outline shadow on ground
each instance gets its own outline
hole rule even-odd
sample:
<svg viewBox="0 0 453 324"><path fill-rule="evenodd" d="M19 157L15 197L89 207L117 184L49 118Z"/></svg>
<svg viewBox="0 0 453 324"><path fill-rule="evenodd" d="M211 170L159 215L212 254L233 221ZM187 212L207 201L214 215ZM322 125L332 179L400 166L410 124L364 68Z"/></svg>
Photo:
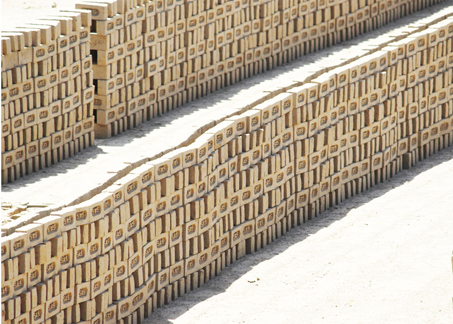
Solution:
<svg viewBox="0 0 453 324"><path fill-rule="evenodd" d="M347 216L350 210L358 208L363 205L412 180L422 173L427 171L443 163L453 159L453 145L418 163L410 169L402 171L392 178L371 188L367 191L347 199L340 204L327 210L314 219L308 221L300 226L294 228L281 237L255 253L246 256L227 267L217 276L208 281L201 287L188 293L174 301L156 310L149 318L144 321L145 324L169 324L175 319L181 316L196 305L214 296L225 292L235 281L239 279L260 263L264 261L269 260L285 251L301 241Z"/></svg>

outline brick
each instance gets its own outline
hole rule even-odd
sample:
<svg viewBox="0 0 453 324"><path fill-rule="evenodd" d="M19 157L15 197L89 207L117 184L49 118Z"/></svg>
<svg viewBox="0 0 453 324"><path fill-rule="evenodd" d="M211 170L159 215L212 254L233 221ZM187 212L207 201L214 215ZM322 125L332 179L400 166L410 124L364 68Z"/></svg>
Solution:
<svg viewBox="0 0 453 324"><path fill-rule="evenodd" d="M43 320L44 322L45 310L45 306L44 304L40 304L33 308L30 313L31 319L31 323L41 323Z"/></svg>
<svg viewBox="0 0 453 324"><path fill-rule="evenodd" d="M27 233L21 233L17 232L12 234L8 236L8 240L10 243L11 248L10 253L10 257L14 257L19 255L28 250L30 242L29 242Z"/></svg>
<svg viewBox="0 0 453 324"><path fill-rule="evenodd" d="M106 4L88 2L87 0L87 2L83 2L79 3L76 4L76 9L86 9L91 11L91 19L94 20L107 20L108 18L108 5Z"/></svg>

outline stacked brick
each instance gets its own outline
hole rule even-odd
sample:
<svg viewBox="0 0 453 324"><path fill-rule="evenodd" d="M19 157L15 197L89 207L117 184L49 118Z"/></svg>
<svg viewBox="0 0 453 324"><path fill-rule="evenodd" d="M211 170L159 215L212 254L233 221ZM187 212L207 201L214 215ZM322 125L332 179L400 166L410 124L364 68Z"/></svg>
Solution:
<svg viewBox="0 0 453 324"><path fill-rule="evenodd" d="M380 1L312 0L308 1L292 0L257 1L253 0L205 1L160 0L156 1L123 1L103 0L77 4L77 8L92 10L93 21L91 45L96 93L95 103L96 133L98 137L110 137L194 99L308 53L350 38L429 5L435 1L390 0Z"/></svg>
<svg viewBox="0 0 453 324"><path fill-rule="evenodd" d="M348 65L322 75L313 81L270 99L243 114L222 122L198 138L193 144L141 166L90 200L25 226L2 240L2 319L3 323L80 322L105 323L137 323L156 308L198 287L245 254L258 250L292 228L316 216L327 208L386 179L452 143L453 135L453 19L449 18Z"/></svg>
<svg viewBox="0 0 453 324"><path fill-rule="evenodd" d="M146 11L148 7L141 1L139 5L136 1L101 1L101 3L93 2L85 2L76 4L76 8L89 9L92 13L92 26L91 51L93 59L94 82L96 87L94 105L96 116L96 131L99 137L104 137L103 132L111 133L111 126L114 126L113 133L119 133L142 122L146 116L147 108L151 94L149 92L150 88L149 79L145 79L145 60L143 28L154 29L154 25L146 27ZM109 125L114 121L114 125Z"/></svg>
<svg viewBox="0 0 453 324"><path fill-rule="evenodd" d="M60 12L54 16L41 19L10 31L2 31L2 113L2 183L11 182L18 178L62 160L93 144L94 138L94 122L93 109L94 91L90 50L91 11L75 11L73 12Z"/></svg>
<svg viewBox="0 0 453 324"><path fill-rule="evenodd" d="M189 101L318 49L355 36L438 1L393 0L377 1L314 0L308 1L252 1L240 0L224 2L200 1L124 1L104 0L100 2L83 1L75 6L82 10L78 13L60 12L59 17L51 17L2 35L2 183L9 182L68 157L94 144L93 126L98 137L110 137Z"/></svg>

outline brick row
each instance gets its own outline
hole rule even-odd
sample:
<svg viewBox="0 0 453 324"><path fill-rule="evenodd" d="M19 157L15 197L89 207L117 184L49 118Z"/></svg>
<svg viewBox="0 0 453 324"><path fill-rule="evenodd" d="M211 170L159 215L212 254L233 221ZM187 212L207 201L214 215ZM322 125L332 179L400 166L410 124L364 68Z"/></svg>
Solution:
<svg viewBox="0 0 453 324"><path fill-rule="evenodd" d="M95 89L93 83L92 60L90 53L90 36L91 12L86 10L75 10L73 11L61 11L52 16L45 17L9 31L2 31L2 183L12 182L20 177L58 162L94 144L94 127L93 104Z"/></svg>
<svg viewBox="0 0 453 324"><path fill-rule="evenodd" d="M223 1L181 1L123 1L85 2L77 4L77 8L92 10L93 22L91 47L96 93L94 103L94 111L96 118L96 136L102 138L113 136L193 100L251 76L273 68L303 55L352 38L436 2L401 0L390 1L298 0L275 0L265 1L245 0Z"/></svg>

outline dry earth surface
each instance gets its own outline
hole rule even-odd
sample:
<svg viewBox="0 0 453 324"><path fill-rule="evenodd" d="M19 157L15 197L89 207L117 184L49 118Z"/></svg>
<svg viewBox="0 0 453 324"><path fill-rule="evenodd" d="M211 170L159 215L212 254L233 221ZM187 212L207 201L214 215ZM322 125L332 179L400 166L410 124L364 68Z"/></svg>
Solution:
<svg viewBox="0 0 453 324"><path fill-rule="evenodd" d="M19 26L32 21L38 18L52 13L62 9L74 9L76 1L74 0L1 0L1 24L2 30L6 30L9 28Z"/></svg>
<svg viewBox="0 0 453 324"><path fill-rule="evenodd" d="M236 262L202 287L157 310L146 323L414 323L453 323L452 299L453 283L451 256L453 245L453 146L420 163L412 169L403 171L394 178L346 201L315 219L295 229L265 248ZM16 191L33 200L45 202L39 194L27 189L36 180L48 187L56 186L58 176L72 172L74 177L79 171L95 168L89 161L113 153L117 155L126 142L145 140L149 135L149 125L165 125L168 117L174 125L183 115L175 110L174 115L146 124L109 142L99 140L96 146L61 164L20 180L16 186L8 185L7 200L13 200ZM24 1L2 0L2 30L31 21L38 16L48 14L54 9L73 9L75 1L40 0ZM270 72L247 82L252 85L260 83L265 77L273 76L278 72ZM61 198L57 195L49 201L56 203ZM446 8L452 8L452 1L446 1ZM325 55L333 55L333 50L326 50ZM200 106L193 106L193 111L202 110ZM150 155L136 154L137 159ZM137 146L130 145L131 151ZM24 201L22 196L16 201Z"/></svg>

